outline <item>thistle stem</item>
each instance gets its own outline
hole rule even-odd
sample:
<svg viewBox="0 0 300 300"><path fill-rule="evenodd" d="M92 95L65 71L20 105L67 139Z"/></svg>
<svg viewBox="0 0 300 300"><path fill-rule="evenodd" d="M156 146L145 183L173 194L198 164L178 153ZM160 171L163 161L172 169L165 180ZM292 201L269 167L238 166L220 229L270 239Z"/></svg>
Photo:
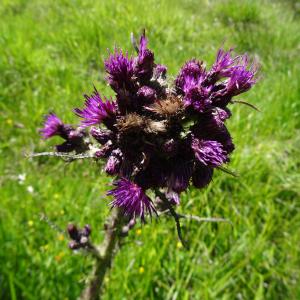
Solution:
<svg viewBox="0 0 300 300"><path fill-rule="evenodd" d="M118 242L121 235L120 234L121 227L123 223L123 215L119 209L113 209L112 213L105 224L105 234L103 242L99 246L94 249L92 254L95 260L95 263L90 277L79 299L80 300L97 300L101 299L102 287L105 276L107 272L110 268L114 257L118 248Z"/></svg>
<svg viewBox="0 0 300 300"><path fill-rule="evenodd" d="M83 159L90 158L94 158L96 157L92 154L73 154L61 152L41 152L39 153L32 153L25 155L29 158L39 157L42 156L57 157L73 159Z"/></svg>
<svg viewBox="0 0 300 300"><path fill-rule="evenodd" d="M165 203L170 214L171 214L174 219L176 226L177 234L180 241L184 247L188 249L188 246L186 242L183 238L182 233L180 221L180 217L176 212L172 205L166 197L164 193L163 193L158 190L155 191L155 192L158 197Z"/></svg>

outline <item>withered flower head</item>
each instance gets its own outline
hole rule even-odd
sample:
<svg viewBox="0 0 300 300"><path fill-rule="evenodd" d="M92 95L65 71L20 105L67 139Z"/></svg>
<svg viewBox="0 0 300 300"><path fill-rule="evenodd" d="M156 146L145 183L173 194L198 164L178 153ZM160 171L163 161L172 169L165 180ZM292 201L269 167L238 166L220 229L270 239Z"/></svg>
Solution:
<svg viewBox="0 0 300 300"><path fill-rule="evenodd" d="M235 148L225 123L232 115L227 105L233 103L232 98L250 89L256 82L257 66L249 64L248 56L233 56L233 50L225 51L221 49L217 52L216 60L211 69L206 69L202 61L194 59L187 61L172 84L167 81L167 68L163 65L154 63L154 54L148 47L147 37L143 34L140 39L137 57L132 57L117 48L105 62L105 69L108 74L107 81L115 93L115 100L111 101L99 94L96 89L91 96L86 96L85 107L81 109L75 109L75 113L82 119L80 127L76 130L71 125L66 125L53 113L46 117L44 128L40 131L45 139L57 135L63 138L66 142L57 146L57 150L65 152L74 151L78 153L87 152L92 153L96 159L107 160L104 169L108 174L116 177L115 188L107 193L115 198L110 205L119 207L130 217L140 217L143 221L146 213L152 214L156 209L156 205L147 194L147 190L161 190L172 205L179 204L180 196L191 184L197 188L203 188L211 182L214 170L229 162L230 155ZM78 233L76 228L70 228L69 233L77 237ZM92 126L89 136L83 129L88 126Z"/></svg>
<svg viewBox="0 0 300 300"><path fill-rule="evenodd" d="M146 107L146 109L158 115L166 117L170 117L182 114L184 110L184 104L180 96L177 96L171 95L164 99L155 101L151 106Z"/></svg>
<svg viewBox="0 0 300 300"><path fill-rule="evenodd" d="M130 113L126 115L119 118L116 125L119 131L122 132L138 132L142 131L145 125L145 117L142 116L136 113Z"/></svg>

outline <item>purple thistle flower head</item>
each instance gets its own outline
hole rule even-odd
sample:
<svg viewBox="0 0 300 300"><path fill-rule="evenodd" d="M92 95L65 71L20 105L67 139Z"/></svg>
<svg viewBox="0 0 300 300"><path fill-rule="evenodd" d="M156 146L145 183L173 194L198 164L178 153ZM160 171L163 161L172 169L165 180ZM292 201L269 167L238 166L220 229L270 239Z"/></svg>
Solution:
<svg viewBox="0 0 300 300"><path fill-rule="evenodd" d="M224 151L229 154L233 151L235 147L232 141L231 135L225 125L214 112L211 114L203 114L196 124L191 128L192 132L193 132L194 136L201 140L211 140L219 142L222 146Z"/></svg>
<svg viewBox="0 0 300 300"><path fill-rule="evenodd" d="M256 72L256 67L252 67L248 70L246 69L247 65L247 58L245 58L244 63L244 65L239 66L235 68L234 68L226 86L227 94L229 94L231 97L240 94L249 90L256 82L255 76Z"/></svg>
<svg viewBox="0 0 300 300"><path fill-rule="evenodd" d="M114 54L111 54L105 62L105 68L107 73L109 74L107 79L109 84L116 93L124 93L123 90L130 91L134 90L135 86L133 77L134 73L133 74L134 68L134 63L133 59L128 57L128 52L125 56L120 49L119 52L116 48Z"/></svg>
<svg viewBox="0 0 300 300"><path fill-rule="evenodd" d="M204 139L211 137L213 137L222 131L225 126L224 123L229 117L230 119L231 114L230 110L226 108L223 109L216 107L198 116L197 122L192 128L193 133L196 134L196 137L200 137Z"/></svg>
<svg viewBox="0 0 300 300"><path fill-rule="evenodd" d="M104 169L108 175L116 176L115 187L107 193L115 198L110 205L123 209L124 213L132 218L140 217L143 221L147 212L150 216L156 209L163 208L163 203L171 205L179 204L180 193L186 190L191 183L197 188L204 188L212 179L214 169L229 162L229 155L235 148L225 122L232 115L226 105L234 103L233 97L251 88L255 82L256 67L248 65L248 56L233 56L232 48L227 52L220 48L211 70L207 71L201 61L194 59L187 61L180 70L174 82L175 88L166 78L167 69L164 65L154 64L154 53L148 49L146 35L142 34L138 47L132 38L135 49L139 52L136 57L129 57L127 53L115 49L105 62L108 83L116 94L114 103L101 97L97 90L90 96L85 95L86 101L83 109L76 108L74 113L82 119L81 126L76 129L69 125L65 125L54 113L47 116L44 127L41 131L45 139L57 134L66 140L60 145L56 146L56 151L65 152L86 153L96 159L106 159L106 164ZM165 196L161 201L152 202L145 192L150 189ZM84 241L78 240L74 247L81 246L88 240L83 235ZM85 127L96 125L88 133Z"/></svg>
<svg viewBox="0 0 300 300"><path fill-rule="evenodd" d="M137 77L141 80L148 80L152 77L154 65L154 53L150 50L147 47L148 42L144 32L140 39L140 43L139 47L138 56L135 61L135 65L134 72Z"/></svg>
<svg viewBox="0 0 300 300"><path fill-rule="evenodd" d="M83 119L81 123L83 127L91 126L93 125L100 124L103 122L110 123L115 120L116 106L115 102L110 101L106 99L103 101L96 88L94 92L91 96L85 95L86 100L84 109L75 108L74 111L77 115Z"/></svg>
<svg viewBox="0 0 300 300"><path fill-rule="evenodd" d="M225 52L221 47L217 53L216 60L212 67L210 73L209 71L209 76L213 77L216 81L223 77L229 77L234 67L235 62L240 58L238 57L232 57L232 53L233 49L231 49L227 52Z"/></svg>
<svg viewBox="0 0 300 300"><path fill-rule="evenodd" d="M65 125L54 113L50 113L50 114L45 116L45 119L44 126L40 131L44 139L47 139L53 136L57 135L62 137L66 139L69 132L72 128L68 125Z"/></svg>
<svg viewBox="0 0 300 300"><path fill-rule="evenodd" d="M194 59L185 63L185 64L181 69L175 81L175 85L178 91L182 93L183 92L185 93L190 89L198 85L199 85L199 83L203 81L206 75L206 72L202 65L202 64L203 63L198 61Z"/></svg>
<svg viewBox="0 0 300 300"><path fill-rule="evenodd" d="M228 72L228 79L224 82L220 84L215 86L215 91L211 95L211 99L214 105L224 107L231 101L232 97L247 91L254 85L257 81L255 77L258 68L256 64L254 64L248 67L249 61L247 54L239 57L238 56L235 60L236 65L235 65L230 68L230 72Z"/></svg>
<svg viewBox="0 0 300 300"><path fill-rule="evenodd" d="M200 87L195 86L187 90L184 97L184 103L186 107L191 106L197 111L199 112L203 112L210 106L211 102L209 98L210 87L206 87L198 86Z"/></svg>
<svg viewBox="0 0 300 300"><path fill-rule="evenodd" d="M160 77L165 78L166 76L167 71L167 67L163 65L159 64L157 64L154 70L154 76L156 79Z"/></svg>
<svg viewBox="0 0 300 300"><path fill-rule="evenodd" d="M204 140L200 140L196 138L192 138L192 140L191 147L194 152L195 158L201 163L206 166L215 167L216 167L220 166L228 160L227 156L224 150L223 149L222 144L216 141Z"/></svg>
<svg viewBox="0 0 300 300"><path fill-rule="evenodd" d="M157 97L157 95L155 89L152 88L147 86L143 86L138 90L137 95L141 101L142 102L138 104L141 105L152 104L155 100Z"/></svg>
<svg viewBox="0 0 300 300"><path fill-rule="evenodd" d="M150 198L146 195L143 189L136 184L124 178L120 178L114 185L117 187L106 194L113 196L114 200L110 203L114 207L116 206L124 210L124 214L133 217L140 217L143 221L146 213L153 214L151 213L156 211Z"/></svg>

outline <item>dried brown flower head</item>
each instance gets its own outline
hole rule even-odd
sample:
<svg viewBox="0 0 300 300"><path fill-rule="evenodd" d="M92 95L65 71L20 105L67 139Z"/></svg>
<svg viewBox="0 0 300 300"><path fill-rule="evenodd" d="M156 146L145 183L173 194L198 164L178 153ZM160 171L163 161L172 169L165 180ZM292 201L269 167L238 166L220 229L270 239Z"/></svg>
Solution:
<svg viewBox="0 0 300 300"><path fill-rule="evenodd" d="M165 117L169 117L179 115L183 112L184 108L184 104L181 98L182 97L170 95L166 99L158 100L150 106L146 107L146 109L154 113Z"/></svg>

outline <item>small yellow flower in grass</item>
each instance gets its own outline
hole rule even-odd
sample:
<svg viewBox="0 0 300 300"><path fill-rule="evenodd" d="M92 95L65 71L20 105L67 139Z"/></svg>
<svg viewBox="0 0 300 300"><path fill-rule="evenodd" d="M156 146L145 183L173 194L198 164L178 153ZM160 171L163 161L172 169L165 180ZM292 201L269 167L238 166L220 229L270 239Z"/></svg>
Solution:
<svg viewBox="0 0 300 300"><path fill-rule="evenodd" d="M65 213L66 212L62 209L60 212L61 215L64 215Z"/></svg>
<svg viewBox="0 0 300 300"><path fill-rule="evenodd" d="M65 254L64 252L60 252L59 254L55 256L55 260L58 262L60 262Z"/></svg>
<svg viewBox="0 0 300 300"><path fill-rule="evenodd" d="M64 239L64 235L63 234L59 234L57 238L59 241L63 241Z"/></svg>
<svg viewBox="0 0 300 300"><path fill-rule="evenodd" d="M136 235L140 236L142 232L142 230L141 229L137 229L136 231Z"/></svg>
<svg viewBox="0 0 300 300"><path fill-rule="evenodd" d="M54 199L56 199L56 200L60 198L60 194L56 193L53 195Z"/></svg>
<svg viewBox="0 0 300 300"><path fill-rule="evenodd" d="M13 123L12 119L7 119L6 121L7 125L10 125L10 127Z"/></svg>
<svg viewBox="0 0 300 300"><path fill-rule="evenodd" d="M180 249L184 246L182 244L179 240L177 243L177 248Z"/></svg>
<svg viewBox="0 0 300 300"><path fill-rule="evenodd" d="M28 221L28 226L31 227L34 225L34 222L31 220Z"/></svg>
<svg viewBox="0 0 300 300"><path fill-rule="evenodd" d="M42 249L40 250L47 251L49 249L49 245L47 244L44 245L40 247Z"/></svg>
<svg viewBox="0 0 300 300"><path fill-rule="evenodd" d="M142 274L146 271L145 270L143 266L142 265L139 269L139 273Z"/></svg>

